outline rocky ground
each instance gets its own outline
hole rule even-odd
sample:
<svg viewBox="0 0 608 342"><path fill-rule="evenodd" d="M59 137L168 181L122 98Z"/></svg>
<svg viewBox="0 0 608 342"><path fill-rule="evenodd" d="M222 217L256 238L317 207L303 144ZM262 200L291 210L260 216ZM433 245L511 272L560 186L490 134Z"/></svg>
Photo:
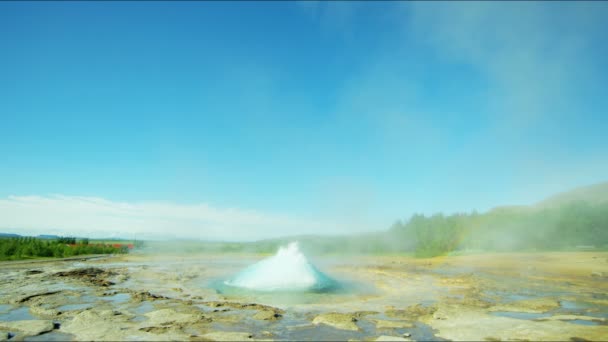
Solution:
<svg viewBox="0 0 608 342"><path fill-rule="evenodd" d="M582 253L502 254L420 259L401 257L337 257L314 260L322 270L345 284L344 290L336 293L288 294L229 293L214 285L261 257L245 255L199 255L177 256L130 255L96 259L78 259L38 262L5 262L0 264L0 341L103 340L356 340L374 341L443 340L608 340L608 253Z"/></svg>

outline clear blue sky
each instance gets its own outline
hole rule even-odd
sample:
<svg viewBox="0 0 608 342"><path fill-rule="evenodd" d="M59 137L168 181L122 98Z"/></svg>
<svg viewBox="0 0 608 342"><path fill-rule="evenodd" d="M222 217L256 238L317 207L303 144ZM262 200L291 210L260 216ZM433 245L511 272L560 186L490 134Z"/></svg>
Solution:
<svg viewBox="0 0 608 342"><path fill-rule="evenodd" d="M4 2L0 2L0 193L6 209L20 196L85 196L126 204L159 201L180 207L204 203L217 209L232 208L298 219L330 220L343 231L383 230L394 220L419 212L486 210L497 205L533 203L553 193L608 179L608 43L608 3L524 2L485 3L403 2L126 2ZM0 226L19 228L20 217ZM37 223L24 223L28 228L42 228Z"/></svg>

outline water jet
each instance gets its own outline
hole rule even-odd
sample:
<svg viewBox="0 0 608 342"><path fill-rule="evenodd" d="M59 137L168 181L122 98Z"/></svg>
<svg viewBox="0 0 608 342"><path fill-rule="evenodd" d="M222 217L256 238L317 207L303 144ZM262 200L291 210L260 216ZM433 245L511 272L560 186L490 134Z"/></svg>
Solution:
<svg viewBox="0 0 608 342"><path fill-rule="evenodd" d="M305 256L300 250L297 242L292 242L285 246L280 247L276 254L272 256L257 262L239 272L232 278L223 282L228 287L236 288L258 292L330 292L339 288L339 283L316 268Z"/></svg>

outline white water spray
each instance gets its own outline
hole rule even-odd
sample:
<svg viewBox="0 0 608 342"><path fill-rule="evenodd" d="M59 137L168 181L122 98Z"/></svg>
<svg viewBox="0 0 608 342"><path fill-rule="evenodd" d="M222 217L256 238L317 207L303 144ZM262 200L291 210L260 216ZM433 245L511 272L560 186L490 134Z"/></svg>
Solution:
<svg viewBox="0 0 608 342"><path fill-rule="evenodd" d="M333 286L335 282L312 265L301 252L297 242L290 242L287 247L280 247L277 253L273 256L262 260L250 266L239 273L232 279L224 282L226 285L260 291L295 291L322 290Z"/></svg>

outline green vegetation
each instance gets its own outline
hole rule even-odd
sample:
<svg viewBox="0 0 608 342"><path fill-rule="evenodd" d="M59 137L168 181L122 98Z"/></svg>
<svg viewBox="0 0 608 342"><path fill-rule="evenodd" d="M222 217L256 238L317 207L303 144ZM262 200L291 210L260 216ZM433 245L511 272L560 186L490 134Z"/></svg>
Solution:
<svg viewBox="0 0 608 342"><path fill-rule="evenodd" d="M485 214L471 213L461 213L447 216L442 214L427 216L415 214L406 222L398 221L386 232L351 236L315 237L297 237L303 249L313 253L413 254L418 257L430 257L449 254L463 254L469 251L501 252L518 251L585 250L608 249L608 202L594 203L583 201L572 201L555 207L516 207L495 209ZM293 239L266 240L261 246L267 246L266 250L273 250ZM247 249L248 245L243 245L242 249Z"/></svg>
<svg viewBox="0 0 608 342"><path fill-rule="evenodd" d="M79 255L94 254L119 254L128 252L128 247L125 245L118 247L110 245L100 244L89 244L88 238L77 242L75 238L67 237L62 237L55 239L43 239L32 237L10 237L6 238L0 238L0 260L14 260L44 257L67 257Z"/></svg>
<svg viewBox="0 0 608 342"><path fill-rule="evenodd" d="M405 222L397 221L388 231L347 236L299 236L245 243L201 242L150 242L148 246L151 251L181 253L205 252L214 253L250 253L267 254L274 253L281 246L295 240L299 241L303 252L312 254L409 254L419 257L430 257L449 254L454 255L478 252L541 251L572 250L599 250L608 248L608 202L598 203L583 201L572 201L555 206L519 207L498 208L483 214L473 213L463 213L446 216L442 214L427 216L416 214Z"/></svg>
<svg viewBox="0 0 608 342"><path fill-rule="evenodd" d="M409 254L422 257L488 252L578 250L608 250L608 182L578 189L554 196L533 206L508 207L498 208L482 214L474 212L449 215L439 214L428 216L416 214L406 221L397 221L388 231L345 236L296 236L243 243L233 242L171 241L132 241L135 248L154 253L165 253L184 254L205 252L210 253L240 253L273 254L281 246L295 240L299 241L302 250L310 255L325 254ZM125 240L105 240L91 241L84 239L78 242L73 238L57 238L53 240L43 240L32 238L0 238L0 260L40 257L62 257L81 254L124 253L127 248L118 250L105 244L125 243Z"/></svg>
<svg viewBox="0 0 608 342"><path fill-rule="evenodd" d="M388 233L400 240L415 240L412 250L417 256L426 257L470 250L478 250L504 252L508 251L573 250L584 248L593 249L604 249L608 247L608 203L594 204L583 201L574 201L557 207L539 208L509 208L497 209L481 215L475 213L444 216L440 214L429 217L414 215L406 224L396 223Z"/></svg>

